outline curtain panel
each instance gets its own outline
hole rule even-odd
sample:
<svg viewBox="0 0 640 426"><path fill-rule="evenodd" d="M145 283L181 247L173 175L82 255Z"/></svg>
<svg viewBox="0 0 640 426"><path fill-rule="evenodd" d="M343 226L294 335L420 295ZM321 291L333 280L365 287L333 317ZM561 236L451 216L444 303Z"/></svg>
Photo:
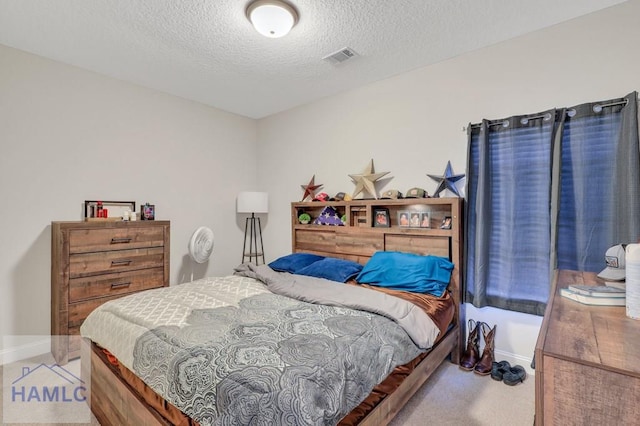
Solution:
<svg viewBox="0 0 640 426"><path fill-rule="evenodd" d="M611 245L636 241L640 235L640 148L638 137L637 92L623 98L496 120L484 120L481 124L468 126L468 143L466 233L466 301L478 307L490 306L543 316L554 268L558 268L597 272L604 267L604 253Z"/></svg>

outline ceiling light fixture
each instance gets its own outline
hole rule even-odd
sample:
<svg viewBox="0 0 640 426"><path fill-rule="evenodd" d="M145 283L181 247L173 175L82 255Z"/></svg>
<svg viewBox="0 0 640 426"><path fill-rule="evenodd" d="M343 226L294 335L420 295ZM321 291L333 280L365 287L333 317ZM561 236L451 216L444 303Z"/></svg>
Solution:
<svg viewBox="0 0 640 426"><path fill-rule="evenodd" d="M256 0L247 7L246 14L256 30L261 34L267 37L274 38L278 38L286 35L298 21L298 15L296 10L288 4L279 0Z"/></svg>

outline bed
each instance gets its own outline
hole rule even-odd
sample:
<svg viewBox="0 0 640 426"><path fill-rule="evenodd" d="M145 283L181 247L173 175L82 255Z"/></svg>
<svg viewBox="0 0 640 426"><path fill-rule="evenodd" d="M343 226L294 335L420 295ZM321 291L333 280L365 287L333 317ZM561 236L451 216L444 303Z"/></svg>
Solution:
<svg viewBox="0 0 640 426"><path fill-rule="evenodd" d="M439 319L411 293L329 282L325 279L275 271L267 266L240 265L233 276L207 279L130 296L105 305L91 315L83 325L82 372L90 386L92 410L101 424L247 424L256 418L267 424L337 424L386 425L446 358L457 364L460 353L460 282L457 267L443 297L449 299L449 311ZM344 229L355 244L361 237L365 248L373 232L385 234L394 230L363 229ZM429 255L428 242L434 233L403 231L406 237L428 239L412 244L423 255ZM324 243L321 255L353 260L353 255L331 250ZM220 345L203 350L200 342L216 341ZM294 236L293 253L318 252L297 247ZM290 294L293 290L303 286L303 294ZM459 244L451 232L443 235ZM366 264L371 255L357 258ZM403 300L397 297L399 293L409 294ZM231 360L241 360L240 365L232 365ZM333 368L338 364L348 372ZM250 336L250 344L241 339Z"/></svg>

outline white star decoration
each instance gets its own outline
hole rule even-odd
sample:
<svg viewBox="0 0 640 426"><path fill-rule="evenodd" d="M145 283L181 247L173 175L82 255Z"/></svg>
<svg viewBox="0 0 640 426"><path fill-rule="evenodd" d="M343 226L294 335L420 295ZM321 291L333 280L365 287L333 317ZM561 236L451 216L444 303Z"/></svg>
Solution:
<svg viewBox="0 0 640 426"><path fill-rule="evenodd" d="M455 184L458 180L462 179L466 175L462 174L455 175L454 176L451 165L449 160L448 162L443 176L427 174L430 178L434 180L439 182L436 190L432 197L439 197L440 192L447 189L454 193L456 196L460 197L460 194Z"/></svg>
<svg viewBox="0 0 640 426"><path fill-rule="evenodd" d="M369 165L365 168L361 174L351 174L349 175L356 186L352 196L353 200L359 194L364 191L370 194L376 199L378 198L377 193L375 187L375 182L390 172L386 172L376 173L374 171L373 159L371 159Z"/></svg>

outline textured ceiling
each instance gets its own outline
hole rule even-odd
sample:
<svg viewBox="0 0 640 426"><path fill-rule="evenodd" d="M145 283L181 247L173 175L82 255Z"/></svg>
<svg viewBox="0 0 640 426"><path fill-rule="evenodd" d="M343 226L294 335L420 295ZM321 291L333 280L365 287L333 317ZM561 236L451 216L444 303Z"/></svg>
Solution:
<svg viewBox="0 0 640 426"><path fill-rule="evenodd" d="M343 91L437 62L622 2L622 0L289 0L299 12L300 20L288 36L278 39L268 39L258 34L245 17L247 0L0 0L0 43L38 55L193 100L248 117L260 118ZM347 46L361 55L336 67L321 58Z"/></svg>

